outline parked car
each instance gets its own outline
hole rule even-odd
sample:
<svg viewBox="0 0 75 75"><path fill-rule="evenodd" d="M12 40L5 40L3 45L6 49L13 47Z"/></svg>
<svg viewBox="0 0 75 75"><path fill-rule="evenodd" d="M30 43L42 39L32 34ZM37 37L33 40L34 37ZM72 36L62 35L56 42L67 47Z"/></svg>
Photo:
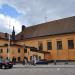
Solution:
<svg viewBox="0 0 75 75"><path fill-rule="evenodd" d="M1 59L0 60L0 68L3 69L9 69L13 67L13 63L8 59L5 60Z"/></svg>
<svg viewBox="0 0 75 75"><path fill-rule="evenodd" d="M39 65L47 64L49 63L45 60L40 60L35 63Z"/></svg>

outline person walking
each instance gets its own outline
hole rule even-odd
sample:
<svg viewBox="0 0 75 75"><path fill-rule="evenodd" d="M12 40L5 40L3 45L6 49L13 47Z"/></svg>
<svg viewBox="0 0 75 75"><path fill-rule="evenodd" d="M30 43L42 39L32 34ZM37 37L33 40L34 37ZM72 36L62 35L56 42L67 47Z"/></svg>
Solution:
<svg viewBox="0 0 75 75"><path fill-rule="evenodd" d="M34 61L33 59L34 65L35 67L36 63L36 57L35 56L33 57Z"/></svg>
<svg viewBox="0 0 75 75"><path fill-rule="evenodd" d="M13 57L12 61L14 64L15 66L16 62L16 59L17 58Z"/></svg>
<svg viewBox="0 0 75 75"><path fill-rule="evenodd" d="M25 65L27 65L27 59L25 57L24 60Z"/></svg>

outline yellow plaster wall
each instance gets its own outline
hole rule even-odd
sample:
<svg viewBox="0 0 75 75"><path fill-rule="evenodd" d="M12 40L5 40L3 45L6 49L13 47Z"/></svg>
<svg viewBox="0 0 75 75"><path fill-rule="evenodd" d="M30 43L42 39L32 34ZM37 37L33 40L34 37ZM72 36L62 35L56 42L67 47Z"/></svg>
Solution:
<svg viewBox="0 0 75 75"><path fill-rule="evenodd" d="M23 49L24 51L24 49L20 47L16 46L12 46L10 47L9 56L12 61L12 58L15 57L18 62L18 57L22 58L21 59L22 62L24 58L23 59L24 53ZM8 58L7 48L9 47L0 47L0 49L3 49L3 51L4 52L0 53L0 57L1 55L5 60L7 56ZM18 53L18 48L20 48L20 53Z"/></svg>
<svg viewBox="0 0 75 75"><path fill-rule="evenodd" d="M69 60L75 60L75 53L74 55L75 51L75 34L64 34L66 35L61 35L49 36L37 38L29 39L18 42L16 43L19 43L24 44L28 46L37 47L38 49L38 43L40 40L43 44L43 51L47 51L50 52L51 52L51 57L52 61L54 59L60 60L58 59L63 60L71 59ZM70 39L70 40L74 40L74 49L69 49L68 48L68 42L66 42ZM56 42L57 40L61 40L62 42L63 49L61 50L57 50L57 46ZM50 50L48 51L47 48L47 42L50 41L52 42L52 50ZM69 57L68 54L68 50L69 50Z"/></svg>
<svg viewBox="0 0 75 75"><path fill-rule="evenodd" d="M27 53L24 54L24 57L25 55L28 59L29 62L30 60L30 56L37 55L37 56L41 56L41 59L44 59L44 55L45 54L41 53L30 51L30 48L27 48Z"/></svg>
<svg viewBox="0 0 75 75"><path fill-rule="evenodd" d="M3 46L4 44L8 44L8 40L0 39L0 46Z"/></svg>

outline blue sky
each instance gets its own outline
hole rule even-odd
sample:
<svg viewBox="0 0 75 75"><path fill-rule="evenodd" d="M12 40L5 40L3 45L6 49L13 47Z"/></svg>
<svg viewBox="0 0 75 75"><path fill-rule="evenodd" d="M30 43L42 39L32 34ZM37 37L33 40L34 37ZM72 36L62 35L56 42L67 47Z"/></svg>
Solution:
<svg viewBox="0 0 75 75"><path fill-rule="evenodd" d="M20 32L21 31L21 27L22 25L29 26L35 25L46 22L59 19L72 16L75 16L75 0L30 0L32 1L26 0L0 0L0 32L9 32L9 23L10 25L10 34L12 31L13 26L15 27L16 33Z"/></svg>
<svg viewBox="0 0 75 75"><path fill-rule="evenodd" d="M7 4L3 4L1 8L0 9L0 14L4 14L5 16L9 16L15 18L21 15L22 14L17 11L16 10L16 9L12 7Z"/></svg>

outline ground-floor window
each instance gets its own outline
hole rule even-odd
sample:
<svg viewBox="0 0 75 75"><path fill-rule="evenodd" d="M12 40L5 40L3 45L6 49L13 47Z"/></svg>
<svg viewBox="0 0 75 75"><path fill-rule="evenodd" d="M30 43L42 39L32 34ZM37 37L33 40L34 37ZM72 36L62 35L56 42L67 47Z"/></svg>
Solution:
<svg viewBox="0 0 75 75"><path fill-rule="evenodd" d="M21 60L20 56L19 58L18 56L18 62L22 61Z"/></svg>
<svg viewBox="0 0 75 75"><path fill-rule="evenodd" d="M1 59L4 57L0 56L0 60Z"/></svg>
<svg viewBox="0 0 75 75"><path fill-rule="evenodd" d="M28 62L28 58L26 57L23 58L26 59Z"/></svg>
<svg viewBox="0 0 75 75"><path fill-rule="evenodd" d="M8 57L5 58L8 59Z"/></svg>
<svg viewBox="0 0 75 75"><path fill-rule="evenodd" d="M12 59L13 62L16 62L16 58L14 56Z"/></svg>
<svg viewBox="0 0 75 75"><path fill-rule="evenodd" d="M36 60L38 60L38 55L35 55Z"/></svg>
<svg viewBox="0 0 75 75"><path fill-rule="evenodd" d="M3 51L3 49L0 49L0 53L4 52Z"/></svg>
<svg viewBox="0 0 75 75"><path fill-rule="evenodd" d="M41 56L39 56L39 60L41 60Z"/></svg>
<svg viewBox="0 0 75 75"><path fill-rule="evenodd" d="M35 56L36 60L41 60L41 56L36 55L32 56L30 56L30 60L33 60L33 57Z"/></svg>

